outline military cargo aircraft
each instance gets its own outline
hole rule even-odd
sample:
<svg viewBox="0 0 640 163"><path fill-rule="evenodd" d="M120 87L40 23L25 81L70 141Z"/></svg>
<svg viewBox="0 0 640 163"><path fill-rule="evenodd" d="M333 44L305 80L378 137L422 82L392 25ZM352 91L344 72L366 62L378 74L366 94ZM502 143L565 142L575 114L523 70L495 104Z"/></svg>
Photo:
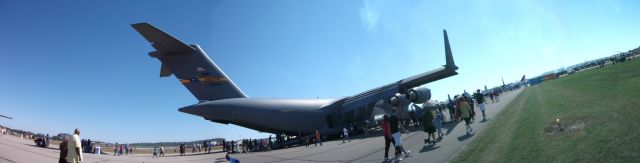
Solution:
<svg viewBox="0 0 640 163"><path fill-rule="evenodd" d="M155 50L149 53L150 56L157 59L161 62L160 77L167 77L173 74L195 97L200 102L178 109L182 112L202 117L206 120L224 124L234 124L262 132L277 133L283 133L289 135L310 134L317 130L325 134L340 134L342 128L352 124L367 121L374 121L374 109L383 109L382 114L397 114L401 116L410 103L423 103L430 99L431 94L428 88L419 86L455 75L458 68L454 63L446 30L443 30L444 38L446 64L439 68L400 80L351 96L332 99L284 99L250 98L216 65L200 46L193 44L187 44L148 23L138 23L131 26L148 41Z"/></svg>

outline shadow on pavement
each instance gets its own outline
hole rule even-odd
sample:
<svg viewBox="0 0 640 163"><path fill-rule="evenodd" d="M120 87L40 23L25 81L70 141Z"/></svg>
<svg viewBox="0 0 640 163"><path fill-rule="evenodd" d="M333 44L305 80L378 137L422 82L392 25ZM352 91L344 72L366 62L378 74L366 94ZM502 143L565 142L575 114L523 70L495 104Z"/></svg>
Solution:
<svg viewBox="0 0 640 163"><path fill-rule="evenodd" d="M216 163L229 162L225 159L227 158L218 158L213 162Z"/></svg>
<svg viewBox="0 0 640 163"><path fill-rule="evenodd" d="M418 152L421 153L427 152L440 148L440 146L433 147L435 146L433 145L426 145Z"/></svg>
<svg viewBox="0 0 640 163"><path fill-rule="evenodd" d="M383 136L383 133L381 128L377 127L370 130L366 136L364 134L360 134L353 136L351 136L351 140L358 140L365 139L373 137L379 137ZM402 135L418 131L422 131L422 127L420 126L412 126L404 128L406 129L410 132L402 132ZM342 140L342 138L341 137L337 137L339 138L329 139L332 140Z"/></svg>
<svg viewBox="0 0 640 163"><path fill-rule="evenodd" d="M445 134L445 135L449 135L452 131L458 124L459 123L461 122L458 121L453 121L455 122L450 122L443 125L443 128L446 128L447 130Z"/></svg>
<svg viewBox="0 0 640 163"><path fill-rule="evenodd" d="M475 133L471 133L473 134L466 134L462 136L460 136L456 139L458 139L458 141L463 141L475 135Z"/></svg>
<svg viewBox="0 0 640 163"><path fill-rule="evenodd" d="M204 155L212 154L221 153L226 153L223 151L214 151L216 152L204 153L198 153L186 154L186 153L185 151L185 155L175 155L161 156L164 157L178 157L189 156Z"/></svg>

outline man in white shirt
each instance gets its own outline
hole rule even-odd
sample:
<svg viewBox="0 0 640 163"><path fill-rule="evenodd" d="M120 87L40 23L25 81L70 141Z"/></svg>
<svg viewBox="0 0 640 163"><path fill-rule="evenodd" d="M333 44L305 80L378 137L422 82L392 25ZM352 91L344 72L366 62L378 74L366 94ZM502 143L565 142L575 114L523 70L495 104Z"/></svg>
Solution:
<svg viewBox="0 0 640 163"><path fill-rule="evenodd" d="M67 148L68 152L67 153L67 161L70 163L74 163L81 162L83 159L81 150L82 148L79 135L80 135L80 132L78 128L76 128L74 132L74 134L69 142L68 141Z"/></svg>
<svg viewBox="0 0 640 163"><path fill-rule="evenodd" d="M344 144L346 139L347 140L350 142L349 133L348 135L348 130L345 128L343 128L343 142Z"/></svg>

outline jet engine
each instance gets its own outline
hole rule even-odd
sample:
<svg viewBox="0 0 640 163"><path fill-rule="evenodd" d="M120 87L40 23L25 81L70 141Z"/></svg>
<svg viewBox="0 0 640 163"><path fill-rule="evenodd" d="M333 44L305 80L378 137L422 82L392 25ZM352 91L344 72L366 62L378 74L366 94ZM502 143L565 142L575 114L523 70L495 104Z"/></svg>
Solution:
<svg viewBox="0 0 640 163"><path fill-rule="evenodd" d="M410 89L406 95L405 93L405 98L412 102L412 103L419 104L427 102L431 97L431 92L429 88L425 87L416 87L418 88Z"/></svg>
<svg viewBox="0 0 640 163"><path fill-rule="evenodd" d="M395 107L400 106L404 106L409 104L410 102L409 100L403 97L403 95L398 93L390 98L388 102L391 106Z"/></svg>

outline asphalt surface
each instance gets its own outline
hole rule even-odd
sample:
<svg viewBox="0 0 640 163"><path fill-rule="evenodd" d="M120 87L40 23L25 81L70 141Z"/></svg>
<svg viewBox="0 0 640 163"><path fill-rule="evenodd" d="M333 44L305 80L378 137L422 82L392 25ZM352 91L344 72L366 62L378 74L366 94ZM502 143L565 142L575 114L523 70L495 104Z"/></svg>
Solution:
<svg viewBox="0 0 640 163"><path fill-rule="evenodd" d="M323 142L323 146L313 146L307 147L303 146L266 152L261 152L230 155L239 159L242 163L261 162L350 162L391 162L384 159L384 138L375 133L367 137L355 137L350 142L344 143L340 140L335 141ZM443 130L445 134L444 138L434 146L424 144L425 133L420 130L402 134L403 144L406 149L411 151L410 156L405 158L402 162L447 162L480 132L490 132L484 130L492 121L480 122L482 117L480 112L477 108L476 120L472 125L475 134L466 135L464 122L445 124ZM0 137L0 163L9 162L57 162L59 154L57 147L49 148L35 147L32 140L27 140L12 136L5 135ZM209 163L216 162L226 162L223 152L213 154L182 156L174 156L158 158L152 158L148 155L119 156L88 154L84 154L84 162L92 163L103 162L125 162L129 163L138 162L205 162ZM523 90L504 93L500 98L500 102L486 104L486 115L490 120L500 111L518 94ZM395 149L391 148L388 155L392 156Z"/></svg>
<svg viewBox="0 0 640 163"><path fill-rule="evenodd" d="M323 143L323 146L298 147L268 152L232 155L243 162L346 162L393 162L384 160L384 138L381 136L362 138L358 139L357 137L350 142L344 143L340 140ZM522 89L511 92L504 93L500 98L500 102L494 103L489 102L486 106L486 115L489 120L484 122L480 122L482 118L481 113L477 108L476 120L472 125L474 133L470 135L466 135L466 128L464 122L445 124L443 130L445 134L444 138L434 146L423 144L427 134L422 131L418 131L402 134L402 140L404 148L411 151L410 155L401 162L446 162L450 159L479 133L484 131L493 117L497 114L522 91ZM389 156L393 156L394 149L390 149Z"/></svg>

